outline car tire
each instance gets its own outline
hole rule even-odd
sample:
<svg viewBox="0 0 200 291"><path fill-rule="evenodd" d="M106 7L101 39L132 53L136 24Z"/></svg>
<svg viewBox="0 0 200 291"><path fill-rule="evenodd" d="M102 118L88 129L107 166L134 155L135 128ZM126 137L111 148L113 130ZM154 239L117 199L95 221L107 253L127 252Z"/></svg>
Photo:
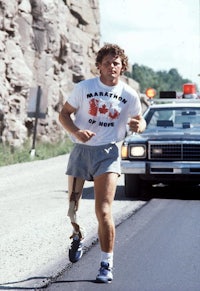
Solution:
<svg viewBox="0 0 200 291"><path fill-rule="evenodd" d="M138 174L125 174L124 178L125 188L125 196L127 197L136 198L140 197L141 193L140 188L141 184L141 180Z"/></svg>
<svg viewBox="0 0 200 291"><path fill-rule="evenodd" d="M145 181L140 178L140 175L136 174L126 174L124 175L125 193L125 197L130 198L146 200L150 200L150 196L151 184Z"/></svg>

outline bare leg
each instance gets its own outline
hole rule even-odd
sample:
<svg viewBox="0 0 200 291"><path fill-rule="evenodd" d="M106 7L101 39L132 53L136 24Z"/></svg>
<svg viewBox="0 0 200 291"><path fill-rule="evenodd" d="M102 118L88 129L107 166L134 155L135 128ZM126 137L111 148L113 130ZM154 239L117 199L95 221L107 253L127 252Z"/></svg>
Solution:
<svg viewBox="0 0 200 291"><path fill-rule="evenodd" d="M83 229L79 224L77 217L77 213L80 203L81 198L82 196L82 192L84 184L85 181L83 179L74 177L72 176L68 176L68 187L69 199L69 203L68 216L70 217L71 223L73 227L73 233L71 237L72 239L74 235L78 234L81 240L82 239L84 238L84 231Z"/></svg>
<svg viewBox="0 0 200 291"><path fill-rule="evenodd" d="M96 177L94 181L95 197L95 208L96 214L98 221L98 230L100 245L102 251L108 253L112 253L114 248L115 232L115 227L112 214L112 202L113 202L116 190L118 175L115 173L106 173L102 175L97 177Z"/></svg>

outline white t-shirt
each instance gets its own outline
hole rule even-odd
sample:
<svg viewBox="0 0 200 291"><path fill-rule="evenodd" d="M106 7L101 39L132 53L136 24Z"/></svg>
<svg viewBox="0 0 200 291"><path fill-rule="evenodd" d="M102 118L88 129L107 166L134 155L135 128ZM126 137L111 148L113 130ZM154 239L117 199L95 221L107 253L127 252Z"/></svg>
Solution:
<svg viewBox="0 0 200 291"><path fill-rule="evenodd" d="M91 130L97 134L84 144L95 146L111 143L115 143L120 141L125 137L127 122L129 117L133 117L141 113L141 105L139 97L136 91L128 85L120 80L116 86L106 86L101 82L99 77L94 78L82 81L76 84L73 90L67 100L68 103L76 109L74 122L78 128ZM81 142L71 135L72 141L76 143L81 143Z"/></svg>

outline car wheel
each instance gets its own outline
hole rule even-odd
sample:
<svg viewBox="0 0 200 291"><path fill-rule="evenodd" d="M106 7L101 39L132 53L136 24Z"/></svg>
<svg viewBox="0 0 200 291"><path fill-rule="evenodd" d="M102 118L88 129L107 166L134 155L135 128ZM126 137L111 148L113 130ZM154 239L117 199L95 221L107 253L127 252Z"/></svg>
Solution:
<svg viewBox="0 0 200 291"><path fill-rule="evenodd" d="M141 180L139 176L140 175L134 174L125 174L125 181L124 179L125 187L125 196L128 197L137 198L141 195L140 188L141 184Z"/></svg>
<svg viewBox="0 0 200 291"><path fill-rule="evenodd" d="M147 181L142 180L138 174L126 174L124 175L125 181L124 179L125 187L125 196L130 198L139 199L149 200L150 199L151 183L145 182Z"/></svg>

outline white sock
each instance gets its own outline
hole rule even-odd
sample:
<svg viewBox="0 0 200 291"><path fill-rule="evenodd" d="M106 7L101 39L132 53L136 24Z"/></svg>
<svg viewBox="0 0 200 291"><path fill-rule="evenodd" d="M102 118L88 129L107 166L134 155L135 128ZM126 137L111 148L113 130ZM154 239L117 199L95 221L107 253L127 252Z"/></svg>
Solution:
<svg viewBox="0 0 200 291"><path fill-rule="evenodd" d="M108 253L101 251L101 263L103 261L109 263L109 267L112 268L113 268L113 251L112 253Z"/></svg>

